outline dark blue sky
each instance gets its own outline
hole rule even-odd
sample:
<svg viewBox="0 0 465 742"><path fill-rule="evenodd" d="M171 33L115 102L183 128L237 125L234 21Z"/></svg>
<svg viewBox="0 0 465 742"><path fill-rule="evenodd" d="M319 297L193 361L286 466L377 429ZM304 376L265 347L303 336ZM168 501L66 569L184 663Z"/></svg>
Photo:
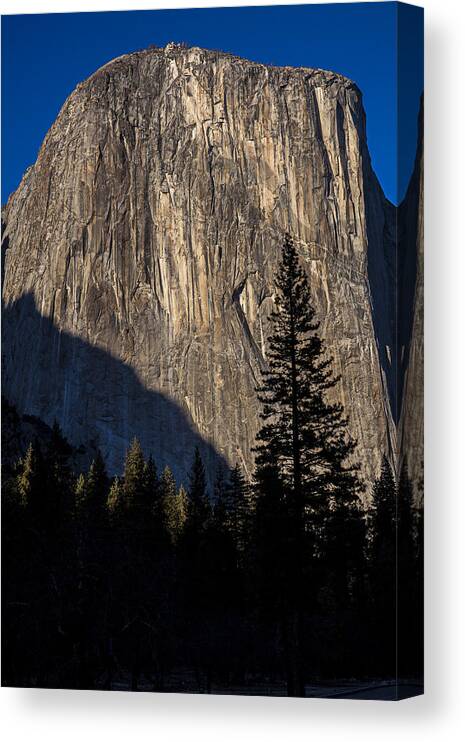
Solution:
<svg viewBox="0 0 465 742"><path fill-rule="evenodd" d="M418 106L423 83L422 16L419 8L388 2L292 6L246 7L190 10L138 11L2 16L2 204L18 185L25 169L35 161L41 143L66 98L78 83L112 58L153 44L163 46L170 41L183 41L191 45L220 49L257 61L271 64L316 67L337 71L354 80L362 91L367 118L368 143L374 168L388 197L396 204L403 197L415 157ZM399 44L402 72L399 93L402 115L399 119L402 161L397 168L395 157L397 145L396 38ZM398 34L398 18L403 30Z"/></svg>

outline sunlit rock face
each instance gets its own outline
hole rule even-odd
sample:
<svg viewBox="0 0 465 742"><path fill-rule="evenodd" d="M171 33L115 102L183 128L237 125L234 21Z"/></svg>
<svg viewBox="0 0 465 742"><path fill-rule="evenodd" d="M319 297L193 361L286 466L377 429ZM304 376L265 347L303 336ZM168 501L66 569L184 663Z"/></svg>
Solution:
<svg viewBox="0 0 465 742"><path fill-rule="evenodd" d="M179 481L186 478L195 444L199 444L211 472L219 456L231 464L239 462L250 476L253 470L252 446L260 420L256 388L266 364L268 316L273 306L274 280L284 232L292 235L310 280L313 300L336 372L342 375L337 395L346 408L364 474L370 481L378 473L383 453L393 456L395 441L389 392L393 384L393 291L394 209L385 199L370 166L360 90L345 77L322 70L268 67L216 52L170 45L121 57L102 67L71 94L45 139L35 165L28 170L5 210L4 353L4 392L22 410L51 422L56 417L72 442L101 446L111 471L120 471L128 441L137 434L147 454L152 452L161 466L171 464Z"/></svg>

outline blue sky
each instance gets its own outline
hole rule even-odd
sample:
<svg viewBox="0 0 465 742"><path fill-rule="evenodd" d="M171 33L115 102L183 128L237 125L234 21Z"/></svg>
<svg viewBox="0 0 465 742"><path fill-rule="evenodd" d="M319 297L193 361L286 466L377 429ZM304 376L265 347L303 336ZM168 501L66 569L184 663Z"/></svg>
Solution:
<svg viewBox="0 0 465 742"><path fill-rule="evenodd" d="M66 98L78 83L112 58L153 44L163 46L170 41L183 41L189 44L224 50L263 63L324 68L339 72L354 80L361 89L367 117L368 143L374 168L389 199L397 204L403 196L412 170L416 147L418 106L423 83L422 16L418 8L387 2L181 10L109 12L2 16L2 204L18 185L25 169L35 161L41 143ZM396 46L398 42L402 73L396 94ZM395 157L398 140L402 157L398 168ZM401 114L397 125L398 99Z"/></svg>

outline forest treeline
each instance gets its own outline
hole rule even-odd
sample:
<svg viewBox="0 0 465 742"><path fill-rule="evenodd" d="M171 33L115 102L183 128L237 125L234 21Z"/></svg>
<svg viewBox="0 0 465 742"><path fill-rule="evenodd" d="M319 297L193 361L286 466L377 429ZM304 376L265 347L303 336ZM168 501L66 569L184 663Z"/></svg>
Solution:
<svg viewBox="0 0 465 742"><path fill-rule="evenodd" d="M204 692L236 690L261 693L271 686L288 695L305 696L305 684L343 679L422 678L423 514L414 504L412 484L404 467L397 479L386 458L366 508L362 506L363 481L342 405L329 401L337 384L310 299L310 289L291 239L284 242L267 356L268 368L257 392L262 405L262 422L255 449L256 466L252 482L247 481L239 465L218 468L213 492L208 491L200 450L193 451L189 481L178 487L170 469L145 456L137 438L129 446L122 476L110 478L99 452L87 472L75 474L71 462L73 450L56 423L46 444L36 439L14 466L3 472L3 580L2 681L5 685L82 688L121 688Z"/></svg>

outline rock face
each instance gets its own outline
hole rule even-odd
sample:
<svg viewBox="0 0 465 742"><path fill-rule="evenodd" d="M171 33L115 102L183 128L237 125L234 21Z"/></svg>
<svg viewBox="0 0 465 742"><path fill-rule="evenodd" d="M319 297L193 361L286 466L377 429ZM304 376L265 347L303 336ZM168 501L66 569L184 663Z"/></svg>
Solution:
<svg viewBox="0 0 465 742"><path fill-rule="evenodd" d="M215 52L170 46L120 57L101 68L71 94L45 139L34 167L29 169L5 209L4 352L4 391L20 410L51 422L56 417L73 443L100 445L111 471L120 471L128 441L137 434L147 454L152 451L161 465L171 464L179 480L186 478L194 445L199 444L211 470L218 455L232 464L238 461L250 476L254 464L251 450L259 422L255 387L266 364L268 319L273 304L274 278L284 232L294 237L310 279L313 299L336 371L343 374L338 393L349 417L364 475L371 480L378 473L383 453L394 456L395 436L388 390L394 386L392 361L394 334L391 257L394 238L394 208L385 199L370 165L360 91L343 76L319 70L269 67Z"/></svg>
<svg viewBox="0 0 465 742"><path fill-rule="evenodd" d="M423 326L424 304L424 232L423 209L423 104L420 109L418 144L415 166L406 196L399 208L399 253L402 258L398 278L405 277L405 281L400 287L398 294L402 301L397 314L407 320L407 325L399 333L400 364L399 387L402 390L398 439L398 469L405 462L414 486L414 493L418 501L422 501L424 446L423 434L424 422L424 337Z"/></svg>

